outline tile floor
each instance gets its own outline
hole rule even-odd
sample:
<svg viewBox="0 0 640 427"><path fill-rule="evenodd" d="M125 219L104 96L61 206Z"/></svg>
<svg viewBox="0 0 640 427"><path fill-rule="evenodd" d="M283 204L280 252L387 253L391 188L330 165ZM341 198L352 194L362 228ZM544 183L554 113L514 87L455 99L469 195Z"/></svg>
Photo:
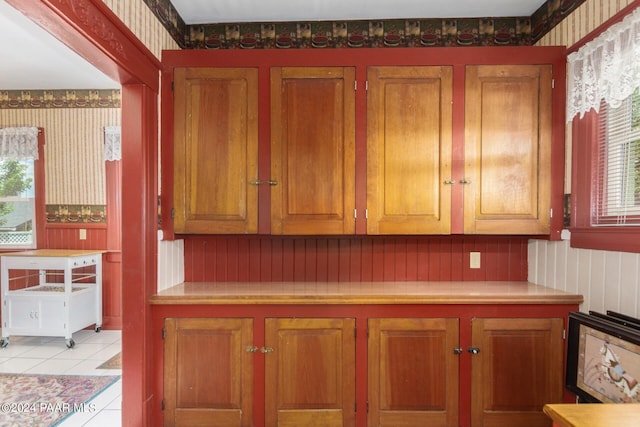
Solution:
<svg viewBox="0 0 640 427"><path fill-rule="evenodd" d="M121 351L121 331L103 330L97 333L92 330L82 330L72 334L76 345L71 349L67 349L64 337L35 337L11 336L9 344L6 348L0 349L0 372L6 373L55 374L78 375L122 375L122 370L104 369L95 369L100 365ZM121 397L122 381L119 380L106 389L92 400L98 410L90 412L80 412L72 415L64 420L58 427L116 427L121 426Z"/></svg>

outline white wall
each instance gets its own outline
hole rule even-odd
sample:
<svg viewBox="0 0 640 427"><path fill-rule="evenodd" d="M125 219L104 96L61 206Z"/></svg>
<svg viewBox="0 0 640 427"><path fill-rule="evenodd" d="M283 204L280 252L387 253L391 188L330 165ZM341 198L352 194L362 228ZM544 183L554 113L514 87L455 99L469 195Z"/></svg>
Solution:
<svg viewBox="0 0 640 427"><path fill-rule="evenodd" d="M158 247L157 280L157 291L161 291L184 281L184 240L176 240L172 241L166 240L162 240L161 232L159 232Z"/></svg>
<svg viewBox="0 0 640 427"><path fill-rule="evenodd" d="M530 282L569 292L583 295L585 301L581 306L581 311L586 312L590 310L604 312L611 310L640 318L640 254L633 253L580 249L571 248L568 240L553 242L542 240L530 240L528 248L528 278Z"/></svg>

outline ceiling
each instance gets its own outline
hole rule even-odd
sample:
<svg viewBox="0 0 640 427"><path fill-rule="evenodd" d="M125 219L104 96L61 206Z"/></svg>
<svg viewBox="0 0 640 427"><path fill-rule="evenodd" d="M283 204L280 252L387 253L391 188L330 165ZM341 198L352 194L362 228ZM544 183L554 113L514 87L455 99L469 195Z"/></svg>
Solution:
<svg viewBox="0 0 640 427"><path fill-rule="evenodd" d="M110 79L66 46L4 1L0 0L0 90L35 89L101 89L120 88L119 84Z"/></svg>
<svg viewBox="0 0 640 427"><path fill-rule="evenodd" d="M170 0L186 24L240 22L298 21L375 19L448 18L531 16L546 0L338 0L225 0ZM39 89L105 89L118 88L119 84L110 79L15 9L4 0L0 0L0 79L0 90Z"/></svg>
<svg viewBox="0 0 640 427"><path fill-rule="evenodd" d="M381 19L446 18L531 16L546 0L292 0L170 0L186 24L211 23L246 22L340 20Z"/></svg>

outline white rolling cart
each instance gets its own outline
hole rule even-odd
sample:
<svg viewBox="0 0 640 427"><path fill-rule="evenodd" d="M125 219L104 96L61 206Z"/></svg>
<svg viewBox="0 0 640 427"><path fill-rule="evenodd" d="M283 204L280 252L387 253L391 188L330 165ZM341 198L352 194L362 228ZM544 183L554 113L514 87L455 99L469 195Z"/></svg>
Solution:
<svg viewBox="0 0 640 427"><path fill-rule="evenodd" d="M68 348L74 347L73 333L89 326L95 325L95 331L100 332L102 325L102 255L104 251L96 250L77 250L44 249L0 254L0 271L2 315L2 338L0 345L3 348L7 346L11 335L28 336L64 336Z"/></svg>

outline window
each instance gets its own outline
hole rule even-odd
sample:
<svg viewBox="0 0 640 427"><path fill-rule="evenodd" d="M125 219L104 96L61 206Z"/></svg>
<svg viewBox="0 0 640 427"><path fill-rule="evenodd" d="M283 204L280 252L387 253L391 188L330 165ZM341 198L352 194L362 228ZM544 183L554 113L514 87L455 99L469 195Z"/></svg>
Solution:
<svg viewBox="0 0 640 427"><path fill-rule="evenodd" d="M640 48L640 7L630 7L607 22L597 30L598 35L588 39L575 50L571 48L567 58L567 121L572 123L571 216L571 247L640 253L640 79L640 61L637 53Z"/></svg>
<svg viewBox="0 0 640 427"><path fill-rule="evenodd" d="M38 248L44 236L44 220L45 216L44 197L44 130L33 127L13 127L11 128L0 128L0 252L21 249Z"/></svg>
<svg viewBox="0 0 640 427"><path fill-rule="evenodd" d="M34 160L0 160L0 249L9 248L32 248L36 247L35 224L36 219L35 212L35 197Z"/></svg>
<svg viewBox="0 0 640 427"><path fill-rule="evenodd" d="M595 167L597 187L594 195L595 203L591 224L595 226L640 225L640 90L636 89L634 93L623 101L617 108L612 108L603 102L600 109L597 158Z"/></svg>

